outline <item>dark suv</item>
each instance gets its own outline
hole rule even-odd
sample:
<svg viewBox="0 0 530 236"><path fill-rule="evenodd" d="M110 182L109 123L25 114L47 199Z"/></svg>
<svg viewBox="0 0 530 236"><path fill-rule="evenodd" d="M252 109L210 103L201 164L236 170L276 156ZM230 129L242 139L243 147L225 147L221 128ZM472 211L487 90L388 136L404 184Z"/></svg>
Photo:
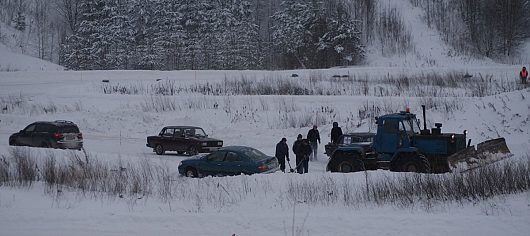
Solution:
<svg viewBox="0 0 530 236"><path fill-rule="evenodd" d="M42 147L51 148L74 149L82 150L83 146L83 137L77 126L72 121L56 120L58 121L46 122L42 121L33 123L17 133L13 134L9 137L9 145L16 146L23 146Z"/></svg>
<svg viewBox="0 0 530 236"><path fill-rule="evenodd" d="M361 143L369 142L373 142L373 138L375 137L375 133L365 132L361 132L359 133L351 133L343 134L339 139L338 143L328 143L325 147L325 154L331 157L331 156L336 149L340 146L346 146L350 144Z"/></svg>
<svg viewBox="0 0 530 236"><path fill-rule="evenodd" d="M189 155L195 155L199 153L210 152L217 150L223 146L223 141L218 139L209 138L202 128L190 126L169 126L162 129L158 136L151 136L147 137L147 142L146 146L152 148L158 155L162 155L167 151L177 151L178 154L182 154L186 152Z"/></svg>

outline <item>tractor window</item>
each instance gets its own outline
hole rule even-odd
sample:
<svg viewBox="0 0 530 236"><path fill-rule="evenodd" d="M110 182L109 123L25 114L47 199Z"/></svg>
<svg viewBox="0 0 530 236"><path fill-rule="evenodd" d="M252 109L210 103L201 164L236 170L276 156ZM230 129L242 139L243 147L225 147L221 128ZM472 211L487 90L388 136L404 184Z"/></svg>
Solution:
<svg viewBox="0 0 530 236"><path fill-rule="evenodd" d="M398 120L390 119L386 120L384 120L384 132L387 133L397 133L398 131L398 127L399 125Z"/></svg>
<svg viewBox="0 0 530 236"><path fill-rule="evenodd" d="M412 122L412 120L404 120L403 122L402 120L400 127L400 131L404 131L411 135L415 133L414 130L414 126Z"/></svg>

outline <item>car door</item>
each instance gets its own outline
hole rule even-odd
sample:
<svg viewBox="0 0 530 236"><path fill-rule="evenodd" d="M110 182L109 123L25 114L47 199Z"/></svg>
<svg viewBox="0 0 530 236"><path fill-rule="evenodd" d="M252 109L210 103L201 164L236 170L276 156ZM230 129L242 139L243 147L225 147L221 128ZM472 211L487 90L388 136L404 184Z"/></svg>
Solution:
<svg viewBox="0 0 530 236"><path fill-rule="evenodd" d="M225 151L217 151L213 153L212 153L207 156L205 161L201 167L199 168L203 174L207 175L214 175L212 176L225 175L225 172L226 173L224 160L227 152Z"/></svg>
<svg viewBox="0 0 530 236"><path fill-rule="evenodd" d="M33 146L32 137L34 135L35 127L36 129L36 124L31 124L21 131L19 134L17 141L20 145L29 146Z"/></svg>
<svg viewBox="0 0 530 236"><path fill-rule="evenodd" d="M187 148L184 141L183 132L181 128L175 128L174 133L173 142L175 146L175 150L180 151L178 152L183 152L187 150Z"/></svg>
<svg viewBox="0 0 530 236"><path fill-rule="evenodd" d="M49 138L51 137L50 130L52 129L51 125L45 124L37 124L34 134L32 137L32 142L34 146L40 146L47 145L51 145L50 142Z"/></svg>
<svg viewBox="0 0 530 236"><path fill-rule="evenodd" d="M174 128L167 128L163 131L162 136L161 143L165 150L170 151L171 151L175 150L174 139Z"/></svg>
<svg viewBox="0 0 530 236"><path fill-rule="evenodd" d="M197 144L196 140L194 137L195 132L194 128L184 128L182 129L181 140L180 138L182 145L186 151L191 149L192 146L196 146Z"/></svg>
<svg viewBox="0 0 530 236"><path fill-rule="evenodd" d="M223 166L226 175L238 175L242 173L251 173L251 170L249 161L243 156L238 153L229 151L230 152L227 152Z"/></svg>

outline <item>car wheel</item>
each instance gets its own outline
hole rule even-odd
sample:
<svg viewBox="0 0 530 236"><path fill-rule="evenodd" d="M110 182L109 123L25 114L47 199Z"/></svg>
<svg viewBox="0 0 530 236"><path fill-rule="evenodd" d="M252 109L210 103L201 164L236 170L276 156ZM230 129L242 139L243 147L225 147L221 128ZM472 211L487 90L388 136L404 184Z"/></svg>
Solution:
<svg viewBox="0 0 530 236"><path fill-rule="evenodd" d="M192 146L192 148L191 146L187 152L189 156L193 156L198 154L197 148L194 146Z"/></svg>
<svg viewBox="0 0 530 236"><path fill-rule="evenodd" d="M194 178L198 177L198 175L196 169L190 167L188 168L187 168L185 173L186 177L189 177Z"/></svg>
<svg viewBox="0 0 530 236"><path fill-rule="evenodd" d="M155 146L155 151L157 155L162 155L166 152L165 151L163 147L161 144L159 144Z"/></svg>
<svg viewBox="0 0 530 236"><path fill-rule="evenodd" d="M178 154L181 155L185 152L183 151L177 151Z"/></svg>

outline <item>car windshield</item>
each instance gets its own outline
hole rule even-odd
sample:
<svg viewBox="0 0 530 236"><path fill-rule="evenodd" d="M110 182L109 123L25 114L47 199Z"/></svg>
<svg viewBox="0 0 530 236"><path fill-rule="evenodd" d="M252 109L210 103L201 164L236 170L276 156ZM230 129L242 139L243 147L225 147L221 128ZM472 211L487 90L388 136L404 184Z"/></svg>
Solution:
<svg viewBox="0 0 530 236"><path fill-rule="evenodd" d="M195 129L195 136L198 137L205 137L207 136L203 129L202 128L199 128Z"/></svg>
<svg viewBox="0 0 530 236"><path fill-rule="evenodd" d="M269 157L260 151L256 149L250 148L246 148L242 150L243 153L250 158L250 159L255 161L264 159Z"/></svg>

